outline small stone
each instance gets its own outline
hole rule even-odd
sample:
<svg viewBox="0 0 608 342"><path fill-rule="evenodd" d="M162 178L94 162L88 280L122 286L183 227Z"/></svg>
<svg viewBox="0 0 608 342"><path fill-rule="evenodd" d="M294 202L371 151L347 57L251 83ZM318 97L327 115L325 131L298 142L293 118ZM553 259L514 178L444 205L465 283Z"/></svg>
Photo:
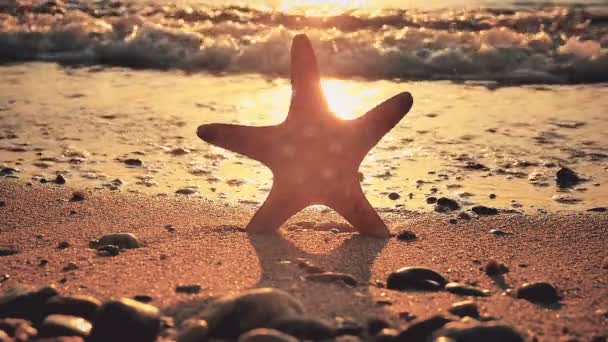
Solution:
<svg viewBox="0 0 608 342"><path fill-rule="evenodd" d="M270 323L282 319L297 317L303 316L304 310L301 303L289 294L281 290L270 288L260 288L251 290L244 291L240 294L221 298L210 304L201 314L201 318L206 320L209 326L209 336L214 338L235 339L242 334L250 330L257 328L268 327Z"/></svg>
<svg viewBox="0 0 608 342"><path fill-rule="evenodd" d="M55 296L50 298L45 305L45 311L47 315L54 314L58 314L81 317L91 322L95 317L97 311L101 304L100 301L93 297L84 295L74 295L72 296Z"/></svg>
<svg viewBox="0 0 608 342"><path fill-rule="evenodd" d="M452 321L440 315L436 315L424 320L415 323L411 325L400 333L397 338L398 341L425 341L429 337L436 331L441 328L448 323Z"/></svg>
<svg viewBox="0 0 608 342"><path fill-rule="evenodd" d="M489 207L481 205L476 205L478 206L472 206L471 211L478 215L483 216L496 215L499 213L497 209L492 207Z"/></svg>
<svg viewBox="0 0 608 342"><path fill-rule="evenodd" d="M509 232L508 232L498 229L491 229L489 232L494 235L497 236L508 236L514 234Z"/></svg>
<svg viewBox="0 0 608 342"><path fill-rule="evenodd" d="M495 259L490 259L485 266L485 273L490 276L500 275L501 274L508 273L508 269L505 264L499 262Z"/></svg>
<svg viewBox="0 0 608 342"><path fill-rule="evenodd" d="M0 201L0 207L2 207L6 206L6 202L4 201Z"/></svg>
<svg viewBox="0 0 608 342"><path fill-rule="evenodd" d="M466 284L455 282L451 282L445 285L445 290L451 293L459 295L468 296L487 296L488 292Z"/></svg>
<svg viewBox="0 0 608 342"><path fill-rule="evenodd" d="M128 249L137 248L141 247L141 243L134 234L130 233L111 233L102 236L99 240L92 242L91 246L98 247L109 245L114 245L124 249Z"/></svg>
<svg viewBox="0 0 608 342"><path fill-rule="evenodd" d="M86 342L105 342L109 341L122 342L134 341L149 342L155 341L161 327L161 323L158 309L151 305L138 302L124 297L123 299L104 303L100 308L93 324L93 328Z"/></svg>
<svg viewBox="0 0 608 342"><path fill-rule="evenodd" d="M44 308L48 299L59 294L54 287L47 286L36 290L32 290L21 287L9 289L4 297L0 297L0 318L4 318L6 317L27 319L36 322L40 322L44 317Z"/></svg>
<svg viewBox="0 0 608 342"><path fill-rule="evenodd" d="M315 319L298 317L299 318L288 318L280 319L272 323L269 327L298 338L302 340L325 340L334 337L335 333L333 328L323 321Z"/></svg>
<svg viewBox="0 0 608 342"><path fill-rule="evenodd" d="M300 340L297 338L274 329L261 328L257 328L250 331L242 335L238 338L238 342L297 342Z"/></svg>
<svg viewBox="0 0 608 342"><path fill-rule="evenodd" d="M298 258L297 261L297 265L308 273L321 273L325 272L324 270L316 265L315 265L309 261L302 258Z"/></svg>
<svg viewBox="0 0 608 342"><path fill-rule="evenodd" d="M533 283L526 283L517 289L516 295L518 299L519 298L525 299L532 302L545 304L549 304L557 302L561 299L557 291L554 286L546 282L535 282Z"/></svg>
<svg viewBox="0 0 608 342"><path fill-rule="evenodd" d="M170 224L166 225L165 224L164 229L167 230L169 232L174 232L176 230L174 226Z"/></svg>
<svg viewBox="0 0 608 342"><path fill-rule="evenodd" d="M331 283L345 284L351 286L357 286L357 280L351 275L343 273L335 272L323 272L321 273L316 273L305 275L304 278L311 281Z"/></svg>
<svg viewBox="0 0 608 342"><path fill-rule="evenodd" d="M416 234L412 231L408 230L405 230L397 235L396 237L398 240L408 242L415 241L417 238Z"/></svg>
<svg viewBox="0 0 608 342"><path fill-rule="evenodd" d="M489 198L492 199L496 199L497 197L497 195L493 193L491 193L490 195L489 193Z"/></svg>
<svg viewBox="0 0 608 342"><path fill-rule="evenodd" d="M79 268L74 262L69 262L62 270L65 272L76 270L80 269Z"/></svg>
<svg viewBox="0 0 608 342"><path fill-rule="evenodd" d="M90 332L92 327L90 322L83 318L72 316L57 314L53 314L46 317L41 326L39 333L41 337L73 336L86 337Z"/></svg>
<svg viewBox="0 0 608 342"><path fill-rule="evenodd" d="M203 320L195 319L188 319L181 324L177 342L195 342L206 341L209 333L209 328L207 322Z"/></svg>
<svg viewBox="0 0 608 342"><path fill-rule="evenodd" d="M595 207L590 209L589 209L586 211L593 212L606 212L608 211L608 207ZM1 203L0 205L1 207Z"/></svg>
<svg viewBox="0 0 608 342"><path fill-rule="evenodd" d="M453 314L460 317L466 317L466 316L474 318L479 318L480 314L479 313L478 308L476 303L472 301L463 301L455 303L450 307L448 311Z"/></svg>
<svg viewBox="0 0 608 342"><path fill-rule="evenodd" d="M182 147L177 147L172 149L168 152L172 155L176 156L180 156L185 155L191 152L190 150Z"/></svg>
<svg viewBox="0 0 608 342"><path fill-rule="evenodd" d="M143 161L139 159L133 158L127 158L129 159L124 159L123 162L125 164L128 166L133 167L142 167L143 165Z"/></svg>
<svg viewBox="0 0 608 342"><path fill-rule="evenodd" d="M136 295L132 298L135 300L142 303L150 303L153 299L151 296L143 294L139 294L141 295Z"/></svg>
<svg viewBox="0 0 608 342"><path fill-rule="evenodd" d="M73 192L72 196L70 200L70 201L74 202L81 201L85 200L86 196L84 192L80 191L76 191L74 192Z"/></svg>
<svg viewBox="0 0 608 342"><path fill-rule="evenodd" d="M468 213L464 212L460 212L458 216L458 218L465 220L470 220L471 218L471 217Z"/></svg>
<svg viewBox="0 0 608 342"><path fill-rule="evenodd" d="M580 177L579 177L577 173L571 169L566 167L561 167L556 173L556 183L559 188L569 188L574 186L582 182L586 180Z"/></svg>
<svg viewBox="0 0 608 342"><path fill-rule="evenodd" d="M522 342L525 340L520 333L512 327L505 325L491 323L489 324L481 324L474 322L452 322L447 324L433 335L432 342L442 342L453 341L457 342L482 341L518 342Z"/></svg>
<svg viewBox="0 0 608 342"><path fill-rule="evenodd" d="M437 198L433 196L430 196L426 198L426 203L429 204L435 204L437 202Z"/></svg>
<svg viewBox="0 0 608 342"><path fill-rule="evenodd" d="M421 267L404 267L392 273L388 276L387 283L387 288L397 290L438 290L446 285L448 281L443 275L429 268Z"/></svg>
<svg viewBox="0 0 608 342"><path fill-rule="evenodd" d="M23 319L11 318L6 318L4 319L0 319L0 331L4 332L8 335L13 337L17 341L28 341L32 338L38 334L38 330L33 327L31 322ZM6 341L9 342L14 342L13 338ZM5 342L1 340L1 338L0 341Z"/></svg>
<svg viewBox="0 0 608 342"><path fill-rule="evenodd" d="M557 195L553 195L552 198L553 200L559 203L566 204L573 204L581 201L580 199L566 194L555 194Z"/></svg>
<svg viewBox="0 0 608 342"><path fill-rule="evenodd" d="M97 249L97 255L102 256L106 256L110 257L119 255L120 253L120 247L119 247L115 245L105 245L98 248Z"/></svg>
<svg viewBox="0 0 608 342"><path fill-rule="evenodd" d="M57 184L62 185L66 183L66 179L60 174L58 174L55 179L54 182Z"/></svg>
<svg viewBox="0 0 608 342"><path fill-rule="evenodd" d="M200 293L201 289L201 286L197 284L192 284L194 285L180 285L176 286L175 291L175 292L180 293L192 294L196 294Z"/></svg>
<svg viewBox="0 0 608 342"><path fill-rule="evenodd" d="M179 189L174 193L181 195L191 195L196 193L197 191L195 189L187 188L181 188L183 189Z"/></svg>
<svg viewBox="0 0 608 342"><path fill-rule="evenodd" d="M67 241L62 241L58 243L57 248L58 249L65 249L70 247L72 245Z"/></svg>
<svg viewBox="0 0 608 342"><path fill-rule="evenodd" d="M435 211L440 212L452 211L457 210L461 207L460 206L457 201L444 197L438 198L435 207Z"/></svg>
<svg viewBox="0 0 608 342"><path fill-rule="evenodd" d="M397 193L396 192L392 192L388 194L388 197L389 199L395 201L393 200L398 200L401 196Z"/></svg>
<svg viewBox="0 0 608 342"><path fill-rule="evenodd" d="M451 224L456 224L458 223L457 219L453 218L452 218L447 221Z"/></svg>
<svg viewBox="0 0 608 342"><path fill-rule="evenodd" d="M21 251L15 246L9 245L0 245L0 257L4 256L8 256L17 254Z"/></svg>

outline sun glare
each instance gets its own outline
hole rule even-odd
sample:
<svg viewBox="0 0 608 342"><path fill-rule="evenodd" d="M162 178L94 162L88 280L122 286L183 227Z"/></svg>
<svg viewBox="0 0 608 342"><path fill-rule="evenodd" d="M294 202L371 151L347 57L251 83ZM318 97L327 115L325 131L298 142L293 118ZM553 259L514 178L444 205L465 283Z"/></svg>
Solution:
<svg viewBox="0 0 608 342"><path fill-rule="evenodd" d="M355 89L355 86L351 82L333 79L322 79L321 85L327 99L330 110L336 114L336 116L342 119L352 119L362 114L360 112L365 106L366 93L361 93L361 89Z"/></svg>
<svg viewBox="0 0 608 342"><path fill-rule="evenodd" d="M321 14L329 15L338 13L350 8L361 7L365 5L368 1L362 0L267 0L268 4L277 9L284 11L302 10L311 15L323 15Z"/></svg>

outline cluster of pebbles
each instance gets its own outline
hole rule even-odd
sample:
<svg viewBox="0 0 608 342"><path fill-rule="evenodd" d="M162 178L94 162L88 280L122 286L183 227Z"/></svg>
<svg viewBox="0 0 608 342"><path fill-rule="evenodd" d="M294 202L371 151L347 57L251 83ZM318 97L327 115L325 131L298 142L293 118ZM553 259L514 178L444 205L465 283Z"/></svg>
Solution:
<svg viewBox="0 0 608 342"><path fill-rule="evenodd" d="M150 304L151 296L139 295L132 298L120 298L104 302L87 295L63 295L53 286L34 289L19 286L9 289L0 300L0 342L17 341L167 341L190 342L214 340L235 341L297 341L301 340L332 341L524 341L527 337L518 330L490 316L485 315L473 298L492 296L491 292L469 284L451 281L441 273L426 267L407 266L390 273L385 281L371 285L395 291L428 292L444 291L459 297L443 313L420 319L413 318L407 327L397 327L387 320L375 318L360 322L339 318L329 321L310 316L306 313L301 301L283 290L272 288L259 288L242 291L236 295L212 298L197 311L186 317L172 317L164 315L160 309ZM532 281L504 294L549 307L557 305L562 298L559 292L551 283ZM305 272L303 279L307 281L335 284L348 287L369 286L349 274L326 271L306 259L299 259L294 262ZM143 243L132 233L111 233L90 242L90 247L105 256L116 256L121 250L144 247ZM489 277L499 277L510 270L504 264L492 259L483 268ZM201 290L201 285L176 285L175 293L198 294ZM413 232L407 231L398 235L397 239L408 242L417 238ZM70 243L59 243L58 249L68 248Z"/></svg>

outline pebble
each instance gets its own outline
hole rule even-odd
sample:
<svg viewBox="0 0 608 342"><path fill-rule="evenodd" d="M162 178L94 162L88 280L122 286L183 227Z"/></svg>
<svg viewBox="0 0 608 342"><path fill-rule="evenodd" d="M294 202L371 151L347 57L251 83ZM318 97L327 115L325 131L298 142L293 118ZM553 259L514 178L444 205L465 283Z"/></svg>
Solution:
<svg viewBox="0 0 608 342"><path fill-rule="evenodd" d="M0 319L0 331L4 331L8 335L14 337L18 341L28 341L32 337L36 336L38 333L37 329L35 329L29 321L23 319L11 318L7 318L3 319ZM12 339L7 341L13 342Z"/></svg>
<svg viewBox="0 0 608 342"><path fill-rule="evenodd" d="M563 194L555 194L557 195L553 195L552 198L553 200L559 203L567 204L571 204L576 203L581 201L580 199L569 195Z"/></svg>
<svg viewBox="0 0 608 342"><path fill-rule="evenodd" d="M142 303L148 303L152 301L153 299L153 297L149 295L141 294L137 295L136 295L132 298L135 300Z"/></svg>
<svg viewBox="0 0 608 342"><path fill-rule="evenodd" d="M490 195L489 193L489 198L492 199L496 199L497 197L497 195L493 193L491 193Z"/></svg>
<svg viewBox="0 0 608 342"><path fill-rule="evenodd" d="M438 290L446 285L448 281L443 275L432 269L423 267L404 267L392 273L388 276L387 283L387 288L397 290Z"/></svg>
<svg viewBox="0 0 608 342"><path fill-rule="evenodd" d="M506 236L511 235L514 233L504 231L499 229L491 229L489 232L494 235L497 236Z"/></svg>
<svg viewBox="0 0 608 342"><path fill-rule="evenodd" d="M343 273L335 272L323 272L319 273L314 273L303 276L307 280L319 282L332 283L345 284L351 286L357 286L358 282L355 277L351 275Z"/></svg>
<svg viewBox="0 0 608 342"><path fill-rule="evenodd" d="M238 342L298 342L299 339L274 329L261 328L257 328L250 331L242 335L238 338Z"/></svg>
<svg viewBox="0 0 608 342"><path fill-rule="evenodd" d="M69 262L62 270L65 272L76 270L80 269L79 268L74 262Z"/></svg>
<svg viewBox="0 0 608 342"><path fill-rule="evenodd" d="M94 241L90 242L93 247L100 247L108 245L114 245L120 248L125 249L130 249L137 248L141 247L141 243L135 235L131 233L111 233L102 236L99 240Z"/></svg>
<svg viewBox="0 0 608 342"><path fill-rule="evenodd" d="M21 287L8 290L6 295L0 299L0 318L6 317L27 319L33 321L40 322L44 317L44 308L47 301L50 298L58 295L58 291L53 287L49 286L34 290Z"/></svg>
<svg viewBox="0 0 608 342"><path fill-rule="evenodd" d="M70 200L70 201L75 202L81 201L85 200L86 196L84 192L80 191L76 191L74 192L73 192L72 196Z"/></svg>
<svg viewBox="0 0 608 342"><path fill-rule="evenodd" d="M400 333L397 337L396 341L425 341L429 337L436 331L441 328L447 323L451 322L451 320L440 315L436 315L424 320L415 323L411 325Z"/></svg>
<svg viewBox="0 0 608 342"><path fill-rule="evenodd" d="M438 198L435 207L435 211L439 212L452 211L457 210L461 207L460 206L457 201L444 197Z"/></svg>
<svg viewBox="0 0 608 342"><path fill-rule="evenodd" d="M549 304L557 302L560 300L560 296L558 292L554 286L546 282L535 282L533 283L526 283L517 289L516 295L518 299L519 298L525 299L532 302L545 304Z"/></svg>
<svg viewBox="0 0 608 342"><path fill-rule="evenodd" d="M313 263L302 258L298 258L297 261L297 265L305 271L305 272L310 273L321 273L325 272L322 268L318 266L313 264Z"/></svg>
<svg viewBox="0 0 608 342"><path fill-rule="evenodd" d="M397 200L402 197L397 193L396 192L392 192L388 194L388 197L389 199L395 201L393 200Z"/></svg>
<svg viewBox="0 0 608 342"><path fill-rule="evenodd" d="M458 216L458 218L465 220L470 220L471 218L471 217L468 213L464 212L460 212Z"/></svg>
<svg viewBox="0 0 608 342"><path fill-rule="evenodd" d="M108 342L106 341L121 342L137 341L142 342L151 342L155 341L161 326L159 311L156 307L126 298L118 300L106 302L100 308L96 318L93 323L93 328L86 342Z"/></svg>
<svg viewBox="0 0 608 342"><path fill-rule="evenodd" d="M98 309L101 305L100 301L93 297L85 295L75 295L71 296L54 296L47 300L45 304L45 312L47 315L52 314L60 314L81 317L89 321L94 320Z"/></svg>
<svg viewBox="0 0 608 342"><path fill-rule="evenodd" d="M0 257L4 256L8 256L17 254L21 251L15 246L7 245L0 245Z"/></svg>
<svg viewBox="0 0 608 342"><path fill-rule="evenodd" d="M500 275L501 274L508 273L509 270L504 263L499 262L495 259L490 259L486 264L484 268L486 274L490 276Z"/></svg>
<svg viewBox="0 0 608 342"><path fill-rule="evenodd" d="M57 248L58 249L65 249L70 247L72 245L67 241L62 241L58 243Z"/></svg>
<svg viewBox="0 0 608 342"><path fill-rule="evenodd" d="M497 209L493 207L489 207L481 205L476 205L478 206L472 206L471 211L478 215L483 216L496 215L499 213Z"/></svg>
<svg viewBox="0 0 608 342"><path fill-rule="evenodd" d="M429 204L435 204L437 202L437 198L433 196L431 196L426 198L426 203Z"/></svg>
<svg viewBox="0 0 608 342"><path fill-rule="evenodd" d="M192 284L194 285L180 285L176 286L175 291L175 292L180 293L192 294L196 294L200 293L201 289L201 286L197 284Z"/></svg>
<svg viewBox="0 0 608 342"><path fill-rule="evenodd" d="M112 256L116 256L120 254L120 247L119 247L115 245L105 245L98 248L97 249L97 255L102 256L107 256L111 257Z"/></svg>
<svg viewBox="0 0 608 342"><path fill-rule="evenodd" d="M481 324L474 322L452 322L447 324L433 335L432 342L471 342L482 341L517 342L522 342L525 340L518 331L508 325L496 324L495 323Z"/></svg>
<svg viewBox="0 0 608 342"><path fill-rule="evenodd" d="M466 316L474 318L479 318L480 316L478 308L476 303L472 301L468 300L454 303L448 310L451 313L457 316L462 317L466 317Z"/></svg>
<svg viewBox="0 0 608 342"><path fill-rule="evenodd" d="M586 180L580 177L579 177L577 173L571 169L566 167L561 167L556 173L555 179L556 183L559 188L569 188L574 186Z"/></svg>
<svg viewBox="0 0 608 342"><path fill-rule="evenodd" d="M205 320L193 319L189 319L180 324L180 330L179 334L177 338L177 342L195 342L206 341L209 333L209 328L207 323Z"/></svg>
<svg viewBox="0 0 608 342"><path fill-rule="evenodd" d="M595 207L590 209L586 210L589 212L606 212L608 211L608 207ZM0 201L0 206L2 206L1 202Z"/></svg>
<svg viewBox="0 0 608 342"><path fill-rule="evenodd" d="M272 323L269 327L298 338L302 340L324 340L329 339L335 336L335 331L331 326L323 321L317 319L297 317L298 318L288 318L280 319Z"/></svg>
<svg viewBox="0 0 608 342"><path fill-rule="evenodd" d="M42 337L72 336L86 337L90 332L92 327L90 322L82 318L73 316L57 314L52 314L45 318L40 328L39 335Z"/></svg>
<svg viewBox="0 0 608 342"><path fill-rule="evenodd" d="M129 158L124 160L122 162L128 166L135 167L142 167L143 165L143 161L139 159L133 158Z"/></svg>
<svg viewBox="0 0 608 342"><path fill-rule="evenodd" d="M210 330L210 337L229 339L235 339L242 334L253 329L267 327L270 323L279 319L298 317L305 313L302 304L296 299L286 292L272 288L260 288L244 291L237 295L224 297L217 300L207 307L201 314L201 318L208 322Z"/></svg>
<svg viewBox="0 0 608 342"><path fill-rule="evenodd" d="M412 231L408 230L405 230L397 235L396 238L401 241L410 242L415 241L417 238L416 234Z"/></svg>
<svg viewBox="0 0 608 342"><path fill-rule="evenodd" d="M0 201L0 207L2 207L6 206L6 202L4 201Z"/></svg>
<svg viewBox="0 0 608 342"><path fill-rule="evenodd" d="M488 292L487 290L482 290L472 286L466 284L455 282L451 282L445 285L445 290L451 293L459 295L468 296L487 296Z"/></svg>
<svg viewBox="0 0 608 342"><path fill-rule="evenodd" d="M195 189L187 188L181 188L183 189L179 189L174 193L181 195L191 195L196 193L197 191Z"/></svg>
<svg viewBox="0 0 608 342"><path fill-rule="evenodd" d="M57 184L61 185L66 184L66 179L60 174L58 174L55 179L54 182Z"/></svg>

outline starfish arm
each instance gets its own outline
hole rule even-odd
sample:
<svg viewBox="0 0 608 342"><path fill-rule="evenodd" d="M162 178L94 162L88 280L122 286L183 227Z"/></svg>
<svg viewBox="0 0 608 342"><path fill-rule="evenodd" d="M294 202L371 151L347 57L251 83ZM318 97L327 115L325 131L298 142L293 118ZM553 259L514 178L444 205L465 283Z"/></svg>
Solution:
<svg viewBox="0 0 608 342"><path fill-rule="evenodd" d="M409 111L413 104L413 98L409 92L403 92L389 99L372 109L362 116L354 120L353 123L357 129L357 133L361 143L365 148L365 153L375 146L385 134L389 132Z"/></svg>
<svg viewBox="0 0 608 342"><path fill-rule="evenodd" d="M202 140L212 144L238 153L257 160L266 164L269 158L268 151L268 147L272 145L271 139L275 134L275 126L268 126L258 127L224 124L207 124L198 127L197 134Z"/></svg>
<svg viewBox="0 0 608 342"><path fill-rule="evenodd" d="M342 216L356 229L362 234L383 237L388 237L390 233L389 229L371 205L363 192L359 183L353 183L349 188L331 202L327 204L338 212Z"/></svg>
<svg viewBox="0 0 608 342"><path fill-rule="evenodd" d="M327 103L320 84L321 77L316 58L312 45L307 36L303 34L299 34L294 37L291 50L291 63L290 67L291 73L292 95L288 118L289 119L302 115L309 115L319 111L323 112L327 112Z"/></svg>
<svg viewBox="0 0 608 342"><path fill-rule="evenodd" d="M303 209L305 205L293 200L293 194L287 191L283 191L281 187L274 184L272 189L268 197L264 203L257 211L247 226L246 230L250 233L267 233L274 232L279 229L282 224L299 211Z"/></svg>

